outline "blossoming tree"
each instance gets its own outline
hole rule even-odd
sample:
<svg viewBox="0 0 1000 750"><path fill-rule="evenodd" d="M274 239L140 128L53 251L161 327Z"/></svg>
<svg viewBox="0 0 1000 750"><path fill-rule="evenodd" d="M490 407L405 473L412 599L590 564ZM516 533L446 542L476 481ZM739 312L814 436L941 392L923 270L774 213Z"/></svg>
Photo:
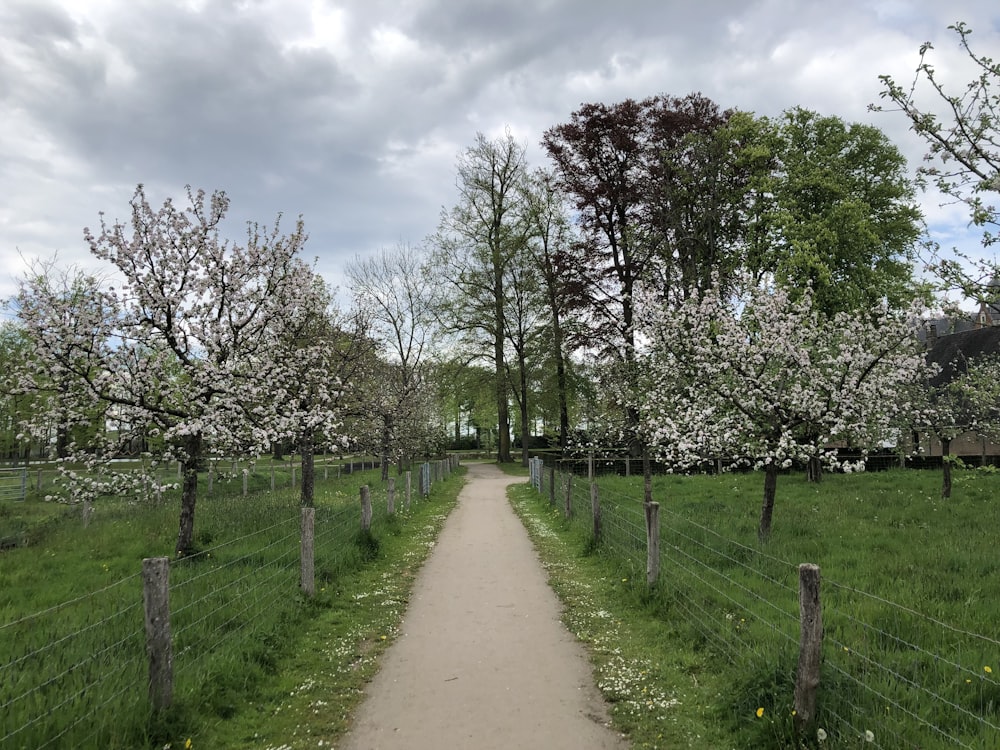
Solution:
<svg viewBox="0 0 1000 750"><path fill-rule="evenodd" d="M693 466L711 457L764 470L764 494L758 531L761 542L769 538L778 473L796 462L818 457L829 465L856 468L838 458L834 445L841 444L864 450L896 436L899 416L909 407L911 385L925 382L926 362L916 342L917 309L904 316L880 310L869 318L841 313L827 318L814 310L809 292L794 300L785 290L756 287L745 301L726 299L715 289L693 296L677 309L650 303L642 328L650 343L644 364L644 400L638 405L651 448L662 459L681 467Z"/></svg>
<svg viewBox="0 0 1000 750"><path fill-rule="evenodd" d="M283 371L275 357L275 337L296 324L287 319L313 303L307 298L316 290L312 269L298 257L307 238L300 218L291 235L250 223L244 245L222 240L219 227L230 205L225 193L187 190L188 206L182 209L169 200L153 209L141 184L131 199L131 222L107 224L102 215L100 232L84 231L92 254L112 267L107 283L77 274L69 285L50 267L37 269L21 282L17 301L19 314L37 347L34 367L21 378L19 387L44 389L52 382L65 386L49 393L47 414L27 425L28 430L44 428L45 417L55 413L66 427L92 421L100 413L107 428L85 442L71 442L65 458L92 469L86 485L81 474L67 474L74 492L96 495L127 490L148 478L109 470L109 459L141 446L153 454L154 463L177 459L182 465L182 494L176 553L192 551L198 472L209 450L255 455L269 447L293 421L279 416L273 386Z"/></svg>

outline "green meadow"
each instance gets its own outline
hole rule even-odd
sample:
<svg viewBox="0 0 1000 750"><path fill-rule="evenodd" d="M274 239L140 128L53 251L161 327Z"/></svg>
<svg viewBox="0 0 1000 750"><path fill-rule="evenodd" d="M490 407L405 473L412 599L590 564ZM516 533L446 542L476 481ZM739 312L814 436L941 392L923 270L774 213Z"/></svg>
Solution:
<svg viewBox="0 0 1000 750"><path fill-rule="evenodd" d="M762 474L654 477L653 498L660 506L660 576L652 588L646 584L646 541L641 478L598 477L602 530L600 543L593 539L589 483L576 476L571 485L572 519L565 519L565 477L558 479L555 503L550 505L548 489L517 488L511 496L547 559L554 585L567 603L567 624L591 646L600 685L615 706L615 722L641 747L798 748L802 747L989 748L1000 746L1000 583L997 545L999 476L983 471L958 471L953 499L941 501L938 471L896 470L876 473L828 475L817 485L794 473L779 478L772 539L761 545L755 536L763 483ZM820 565L824 634L818 722L800 735L796 733L793 694L799 647L798 564Z"/></svg>
<svg viewBox="0 0 1000 750"><path fill-rule="evenodd" d="M300 514L298 490L290 487L290 473L276 470L277 491L270 491L270 468L251 477L248 496L242 496L242 478L216 482L211 496L203 489L196 515L197 554L170 561L170 599L174 678L172 706L164 711L152 712L148 697L141 570L144 557L171 556L176 539L178 500L170 491L158 501L107 498L95 503L90 524L82 524L79 507L46 502L38 497L0 503L0 537L18 540L18 546L0 551L0 748L142 748L226 746L227 726L237 726L271 688L317 622L330 617L350 623L363 616L355 598L344 593L387 562L387 553L400 547L426 552L426 537L454 500L461 478L435 483L429 499L415 499L406 511L402 480L397 480L396 515L388 516L385 487L375 470L326 479L318 469L315 533L316 596L307 600L299 588ZM373 522L370 534L360 533L360 486L372 486ZM354 695L365 674L347 669L353 684ZM348 660L357 646L344 635Z"/></svg>

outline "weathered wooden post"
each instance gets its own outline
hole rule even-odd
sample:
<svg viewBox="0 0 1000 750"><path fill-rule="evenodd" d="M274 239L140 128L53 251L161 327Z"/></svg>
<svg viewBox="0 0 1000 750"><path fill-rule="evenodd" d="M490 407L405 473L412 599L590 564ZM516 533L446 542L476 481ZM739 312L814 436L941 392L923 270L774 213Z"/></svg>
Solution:
<svg viewBox="0 0 1000 750"><path fill-rule="evenodd" d="M407 511L409 511L411 505L412 489L412 471L408 469L405 473L405 506Z"/></svg>
<svg viewBox="0 0 1000 750"><path fill-rule="evenodd" d="M149 664L149 698L154 709L161 710L170 707L172 700L172 649L169 610L169 559L165 557L143 559L142 573L147 653Z"/></svg>
<svg viewBox="0 0 1000 750"><path fill-rule="evenodd" d="M43 476L42 469L38 469L37 476L37 491L40 492L42 491L43 483Z"/></svg>
<svg viewBox="0 0 1000 750"><path fill-rule="evenodd" d="M659 553L660 543L658 514L659 502L644 503L647 532L647 585L652 586L657 582L659 574L660 555Z"/></svg>
<svg viewBox="0 0 1000 750"><path fill-rule="evenodd" d="M794 694L795 726L797 734L802 735L806 732L811 732L816 719L818 690L820 679L821 651L823 631L820 601L820 568L814 564L804 563L799 566L800 644L800 649Z"/></svg>
<svg viewBox="0 0 1000 750"><path fill-rule="evenodd" d="M303 593L310 598L315 594L314 557L314 545L315 507L302 507L301 512L301 545L300 568L300 582Z"/></svg>
<svg viewBox="0 0 1000 750"><path fill-rule="evenodd" d="M630 457L626 455L625 460L625 476L628 477L631 475L631 470Z"/></svg>
<svg viewBox="0 0 1000 750"><path fill-rule="evenodd" d="M275 467L272 462L270 469L270 486L272 493L276 488L275 471Z"/></svg>
<svg viewBox="0 0 1000 750"><path fill-rule="evenodd" d="M296 483L296 474L295 467L293 464L291 467L291 487L294 488Z"/></svg>
<svg viewBox="0 0 1000 750"><path fill-rule="evenodd" d="M181 481L183 477L182 462L178 460L177 465L177 470L176 477L178 481Z"/></svg>
<svg viewBox="0 0 1000 750"><path fill-rule="evenodd" d="M549 477L550 477L549 484L549 504L555 506L556 478L556 468L554 466L550 468Z"/></svg>
<svg viewBox="0 0 1000 750"><path fill-rule="evenodd" d="M214 467L210 465L208 472L208 485L207 490L210 495L213 491L214 475Z"/></svg>
<svg viewBox="0 0 1000 750"><path fill-rule="evenodd" d="M88 528L93 512L92 502L89 498L85 498L83 501L81 517L82 517L82 524L84 528Z"/></svg>
<svg viewBox="0 0 1000 750"><path fill-rule="evenodd" d="M248 493L248 470L244 470L242 474L242 496L246 497Z"/></svg>
<svg viewBox="0 0 1000 750"><path fill-rule="evenodd" d="M395 514L395 478L389 477L387 480L387 513L391 516Z"/></svg>
<svg viewBox="0 0 1000 750"><path fill-rule="evenodd" d="M372 508L370 494L370 490L368 485L363 485L360 490L361 502L361 526L363 531L370 531L372 520Z"/></svg>
<svg viewBox="0 0 1000 750"><path fill-rule="evenodd" d="M567 519L571 517L572 513L572 481L573 475L570 471L567 475L565 497L565 501L564 514Z"/></svg>
<svg viewBox="0 0 1000 750"><path fill-rule="evenodd" d="M329 460L327 460L324 464L324 481L328 480L329 478Z"/></svg>
<svg viewBox="0 0 1000 750"><path fill-rule="evenodd" d="M599 489L597 483L592 481L590 485L591 501L593 524L593 533L595 544L600 542L601 536L601 513L599 499Z"/></svg>

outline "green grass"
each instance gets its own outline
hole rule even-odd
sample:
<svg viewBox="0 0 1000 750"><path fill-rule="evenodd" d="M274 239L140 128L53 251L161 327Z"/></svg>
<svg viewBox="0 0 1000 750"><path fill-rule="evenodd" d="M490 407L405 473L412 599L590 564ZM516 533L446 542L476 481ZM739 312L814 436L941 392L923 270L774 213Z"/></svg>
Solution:
<svg viewBox="0 0 1000 750"><path fill-rule="evenodd" d="M0 552L0 748L47 747L160 748L214 732L216 727L241 715L279 678L283 664L318 635L317 623L337 613L340 592L369 584L370 571L393 559L394 550L424 540L457 495L458 477L435 485L429 502L420 500L404 513L401 491L397 493L397 517L388 518L377 472L369 471L317 484L316 551L317 597L308 601L298 592L299 522L298 491L289 489L241 496L241 480L228 493L217 482L213 496L200 498L195 525L198 554L172 563L170 573L171 627L173 636L174 700L171 709L154 715L148 707L140 572L143 557L170 556L176 536L177 501L135 503L126 498L96 503L93 520L87 528L64 506L34 500L3 505L6 523L22 522L32 528L28 545ZM375 514L371 536L360 537L358 487L370 483ZM32 524L36 509L49 520Z"/></svg>
<svg viewBox="0 0 1000 750"><path fill-rule="evenodd" d="M793 731L793 688L798 652L797 565L806 561L822 566L825 639L818 726L827 733L826 747L866 747L865 732L871 732L878 747L997 747L1000 734L989 726L1000 724L1000 689L993 670L1000 668L1000 651L996 639L1000 594L993 532L1000 518L995 501L1000 479L980 472L960 472L953 500L939 499L940 476L937 472L895 471L882 473L827 476L820 485L809 485L798 475L780 477L771 542L761 547L755 537L762 486L761 474L654 478L653 495L661 507L661 577L651 592L645 585L646 557L641 478L604 477L599 481L604 534L599 546L591 539L590 497L586 480L574 479L572 523L563 520L564 486L560 486L555 508L533 491L516 503L560 541L567 576L601 590L604 619L587 616L588 606L568 602L568 621L581 616L591 627L621 620L625 643L639 639L633 654L657 654L654 663L686 664L715 698L696 692L695 705L705 707L710 719L702 726L672 677L655 688L663 695L675 695L682 705L663 720L622 715L615 691L616 719L642 746L817 747L814 732L798 739ZM709 731L710 726L723 736L701 746L692 739Z"/></svg>

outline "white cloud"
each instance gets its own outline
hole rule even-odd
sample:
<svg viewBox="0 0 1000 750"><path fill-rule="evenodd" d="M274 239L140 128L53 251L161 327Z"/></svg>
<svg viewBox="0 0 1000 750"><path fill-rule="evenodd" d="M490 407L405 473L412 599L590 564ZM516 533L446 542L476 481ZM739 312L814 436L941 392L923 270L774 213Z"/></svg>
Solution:
<svg viewBox="0 0 1000 750"><path fill-rule="evenodd" d="M24 269L19 253L87 262L81 227L96 223L99 210L122 217L136 183L143 182L157 195L181 197L184 184L230 192L235 236L246 218L270 223L277 213L304 214L311 237L308 252L320 256L320 269L336 282L345 259L398 242L420 243L436 226L440 208L453 202L455 157L480 131L498 135L506 126L527 145L533 166L542 166L539 138L583 103L700 91L724 108L736 107L774 116L795 104L882 127L914 162L924 151L898 114L866 112L878 96L880 72L908 81L922 41L935 39L935 65L961 83L969 70L947 24L964 17L976 31L974 40L987 50L1000 47L1000 17L992 0L843 2L834 9L819 0L705 0L694 5L638 0L610 13L604 0L412 0L192 0L182 3L134 0L10 0L0 5L0 187L6 197L0 209L0 297L13 293L12 275ZM950 235L959 236L962 216L927 204L927 210Z"/></svg>

